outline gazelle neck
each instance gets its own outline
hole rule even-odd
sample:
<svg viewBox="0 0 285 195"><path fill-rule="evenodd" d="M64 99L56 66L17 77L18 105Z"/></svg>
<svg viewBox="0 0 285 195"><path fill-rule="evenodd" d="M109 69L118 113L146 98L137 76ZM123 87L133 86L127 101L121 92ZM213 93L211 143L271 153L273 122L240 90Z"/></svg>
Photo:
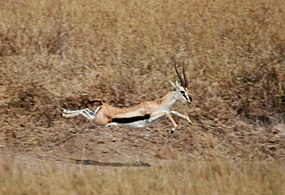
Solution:
<svg viewBox="0 0 285 195"><path fill-rule="evenodd" d="M176 92L174 91L170 91L172 92L169 92L164 96L159 100L161 100L161 104L164 108L165 109L170 110L171 107L176 103L177 99L175 98L176 94Z"/></svg>

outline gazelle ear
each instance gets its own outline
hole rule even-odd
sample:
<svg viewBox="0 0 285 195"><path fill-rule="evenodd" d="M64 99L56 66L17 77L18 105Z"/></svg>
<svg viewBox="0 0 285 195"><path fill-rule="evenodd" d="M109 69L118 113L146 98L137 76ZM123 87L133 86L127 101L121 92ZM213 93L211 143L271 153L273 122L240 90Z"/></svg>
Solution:
<svg viewBox="0 0 285 195"><path fill-rule="evenodd" d="M170 80L169 79L170 84L175 88L178 87Z"/></svg>
<svg viewBox="0 0 285 195"><path fill-rule="evenodd" d="M182 85L177 81L176 82L176 86L179 87Z"/></svg>

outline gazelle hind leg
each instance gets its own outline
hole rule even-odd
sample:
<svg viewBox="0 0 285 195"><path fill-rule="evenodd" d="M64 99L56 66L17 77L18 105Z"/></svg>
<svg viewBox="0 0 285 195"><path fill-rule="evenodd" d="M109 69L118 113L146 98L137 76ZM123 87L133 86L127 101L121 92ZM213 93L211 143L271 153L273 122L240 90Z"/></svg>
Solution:
<svg viewBox="0 0 285 195"><path fill-rule="evenodd" d="M91 110L87 108L79 110L69 110L63 109L63 113L62 116L68 118L80 115L82 115L86 118L90 120L93 120L96 116L97 112L94 112ZM97 111L97 109L95 110Z"/></svg>
<svg viewBox="0 0 285 195"><path fill-rule="evenodd" d="M81 110L70 110L62 109L62 113L63 111L62 116L67 118L76 116L81 114Z"/></svg>
<svg viewBox="0 0 285 195"><path fill-rule="evenodd" d="M96 112L94 112L91 110L87 108L82 110L82 115L88 119L91 120L95 119L96 116Z"/></svg>

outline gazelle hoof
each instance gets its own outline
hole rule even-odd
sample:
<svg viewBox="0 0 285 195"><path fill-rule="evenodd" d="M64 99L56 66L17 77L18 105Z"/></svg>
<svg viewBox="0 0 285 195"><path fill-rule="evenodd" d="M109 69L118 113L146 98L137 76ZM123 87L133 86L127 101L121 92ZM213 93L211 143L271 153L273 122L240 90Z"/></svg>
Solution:
<svg viewBox="0 0 285 195"><path fill-rule="evenodd" d="M61 108L62 113L61 114L62 117L66 117L66 112L67 110L63 108Z"/></svg>
<svg viewBox="0 0 285 195"><path fill-rule="evenodd" d="M188 122L191 126L192 124L192 122L189 118Z"/></svg>

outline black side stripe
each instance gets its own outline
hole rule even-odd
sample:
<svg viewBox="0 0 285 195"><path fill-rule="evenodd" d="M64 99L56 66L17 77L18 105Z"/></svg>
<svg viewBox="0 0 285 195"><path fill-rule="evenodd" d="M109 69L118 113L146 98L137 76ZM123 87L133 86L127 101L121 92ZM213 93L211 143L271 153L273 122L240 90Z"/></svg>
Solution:
<svg viewBox="0 0 285 195"><path fill-rule="evenodd" d="M143 116L138 116L126 118L116 118L112 119L112 122L121 123L130 123L142 120L148 119L150 118L150 114L147 114Z"/></svg>

